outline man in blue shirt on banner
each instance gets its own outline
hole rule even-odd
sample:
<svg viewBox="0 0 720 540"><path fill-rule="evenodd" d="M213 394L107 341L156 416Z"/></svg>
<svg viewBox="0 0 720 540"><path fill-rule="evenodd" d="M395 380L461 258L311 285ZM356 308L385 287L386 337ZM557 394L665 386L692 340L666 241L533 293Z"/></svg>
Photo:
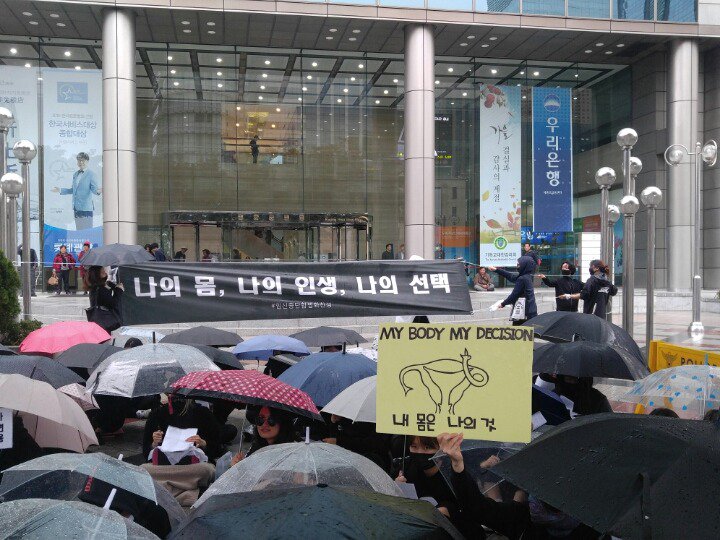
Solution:
<svg viewBox="0 0 720 540"><path fill-rule="evenodd" d="M83 151L76 155L78 170L73 175L72 188L63 188L53 187L52 191L61 195L72 195L73 208L76 227L76 230L88 229L93 227L93 221L94 203L92 199L92 194L101 195L102 189L99 187L94 173L88 169L89 155Z"/></svg>

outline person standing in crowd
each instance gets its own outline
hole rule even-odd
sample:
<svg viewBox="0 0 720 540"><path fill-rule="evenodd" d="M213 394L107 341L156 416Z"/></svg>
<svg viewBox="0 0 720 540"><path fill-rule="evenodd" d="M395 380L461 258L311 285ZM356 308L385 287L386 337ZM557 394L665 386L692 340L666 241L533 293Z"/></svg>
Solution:
<svg viewBox="0 0 720 540"><path fill-rule="evenodd" d="M75 267L76 261L72 254L68 253L66 245L61 245L59 251L56 255L53 262L53 275L59 278L58 288L56 292L58 296L63 290L66 295L70 295L69 280L70 271Z"/></svg>
<svg viewBox="0 0 720 540"><path fill-rule="evenodd" d="M578 415L584 415L604 413L613 413L612 408L606 396L601 392L593 387L593 377L584 377L578 378L569 376L557 375L555 382L554 392L560 396L564 396L573 402L573 412Z"/></svg>
<svg viewBox="0 0 720 540"><path fill-rule="evenodd" d="M91 195L101 195L102 190L99 186L94 173L88 169L89 156L86 152L81 152L76 155L78 170L72 175L72 188L63 188L55 187L50 191L64 195L72 195L72 199L76 230L88 229L93 227L93 221L94 203Z"/></svg>
<svg viewBox="0 0 720 540"><path fill-rule="evenodd" d="M167 261L167 258L163 251L159 246L158 243L151 243L150 246L150 252L155 258L156 262L163 262Z"/></svg>
<svg viewBox="0 0 720 540"><path fill-rule="evenodd" d="M512 325L519 325L528 320L537 316L537 308L534 293L533 276L536 266L534 259L529 256L523 256L518 259L517 273L512 273L500 268L489 266L488 269L495 272L504 277L509 281L515 284L512 292L507 298L498 304L498 307L504 307L508 305L512 305L514 311L516 302L522 298L525 302L524 318L513 318Z"/></svg>
<svg viewBox="0 0 720 540"><path fill-rule="evenodd" d="M88 276L88 272L86 268L82 265L82 261L86 254L90 251L91 245L89 241L85 241L82 249L78 254L79 273L83 288L84 292L84 295L88 295L89 287L87 282Z"/></svg>
<svg viewBox="0 0 720 540"><path fill-rule="evenodd" d="M566 294L575 294L580 293L584 284L580 281L572 277L576 271L576 266L568 261L564 261L561 266L562 277L556 280L552 280L548 278L543 274L537 274L546 286L555 288L556 298L556 311L563 311L578 312L579 301L573 298L569 299L564 298Z"/></svg>
<svg viewBox="0 0 720 540"><path fill-rule="evenodd" d="M151 254L152 254L151 251L150 246L151 248L151 244L145 244L144 247L145 251Z"/></svg>
<svg viewBox="0 0 720 540"><path fill-rule="evenodd" d="M473 286L474 290L478 291L482 291L489 292L494 291L494 285L490 276L487 272L485 267L480 266L473 280Z"/></svg>
<svg viewBox="0 0 720 540"><path fill-rule="evenodd" d="M31 296L34 297L36 296L36 274L38 265L38 261L37 254L35 250L31 248L30 251L30 265L31 270L30 274ZM22 244L18 246L18 255L20 258L21 263L22 261L22 255L23 245ZM24 272L20 274L24 277ZM22 290L21 293L22 296Z"/></svg>
<svg viewBox="0 0 720 540"><path fill-rule="evenodd" d="M175 253L174 257L174 261L177 262L186 262L186 253L189 249L187 247L183 247Z"/></svg>
<svg viewBox="0 0 720 540"><path fill-rule="evenodd" d="M90 294L89 299L91 307L100 307L112 312L117 318L119 322L121 319L121 300L124 289L123 283L117 284L107 281L108 276L103 266L91 266L87 273L87 284L90 290ZM109 332L112 330L104 328Z"/></svg>
<svg viewBox="0 0 720 540"><path fill-rule="evenodd" d="M524 255L532 258L537 266L539 267L542 261L539 257L536 251L533 250L531 245L528 241L524 245Z"/></svg>
<svg viewBox="0 0 720 540"><path fill-rule="evenodd" d="M251 140L249 144L251 151L252 161L254 164L258 164L259 150L259 146L258 142L259 138L257 134Z"/></svg>
<svg viewBox="0 0 720 540"><path fill-rule="evenodd" d="M212 262L211 252L207 249L203 249L202 251L202 255L201 262Z"/></svg>
<svg viewBox="0 0 720 540"><path fill-rule="evenodd" d="M382 252L381 259L384 260L390 260L394 259L393 246L392 242L385 245L385 251Z"/></svg>
<svg viewBox="0 0 720 540"><path fill-rule="evenodd" d="M406 259L405 254L405 244L401 244L399 250L397 257L397 259L402 260Z"/></svg>
<svg viewBox="0 0 720 540"><path fill-rule="evenodd" d="M295 432L292 414L281 410L264 406L260 408L256 407L249 407L246 411L246 417L250 423L254 425L253 442L246 454L239 452L232 457L231 464L233 466L258 450L270 445L297 442L298 438Z"/></svg>
<svg viewBox="0 0 720 540"><path fill-rule="evenodd" d="M590 277L580 292L576 294L564 294L565 300L578 299L583 299L584 303L583 312L587 314L593 314L602 318L606 318L607 310L607 306L610 296L615 296L618 291L617 287L609 280L610 269L603 261L596 259L591 261L589 269Z"/></svg>

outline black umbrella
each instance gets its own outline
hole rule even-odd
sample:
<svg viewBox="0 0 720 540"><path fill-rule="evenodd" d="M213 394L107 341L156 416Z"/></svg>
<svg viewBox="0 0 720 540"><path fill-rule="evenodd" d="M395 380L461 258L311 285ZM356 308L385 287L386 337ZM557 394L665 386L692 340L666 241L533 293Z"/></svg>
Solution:
<svg viewBox="0 0 720 540"><path fill-rule="evenodd" d="M204 345L214 347L233 347L244 340L238 334L224 330L203 326L197 326L179 332L167 335L160 340L160 343L171 343L191 345Z"/></svg>
<svg viewBox="0 0 720 540"><path fill-rule="evenodd" d="M302 538L328 539L333 538L462 538L459 532L429 502L402 498L356 488L331 487L324 484L315 486L282 488L214 496L194 510L172 538Z"/></svg>
<svg viewBox="0 0 720 540"><path fill-rule="evenodd" d="M605 344L583 341L577 341L569 343L552 343L536 348L533 352L533 372L578 377L598 377L636 380L647 376L649 372L646 366L624 349Z"/></svg>
<svg viewBox="0 0 720 540"><path fill-rule="evenodd" d="M270 356L267 362L263 373L270 376L277 378L288 369L303 359L304 357L288 353L284 354L279 354Z"/></svg>
<svg viewBox="0 0 720 540"><path fill-rule="evenodd" d="M82 343L71 347L55 358L56 361L69 368L83 368L91 371L100 363L110 355L123 349L107 343L99 344Z"/></svg>
<svg viewBox="0 0 720 540"><path fill-rule="evenodd" d="M605 343L622 348L629 352L641 362L645 363L643 355L633 338L622 328L594 315L573 312L554 311L541 314L523 324L534 327L535 336L551 342L572 342L579 338L583 340L598 343Z"/></svg>
<svg viewBox="0 0 720 540"><path fill-rule="evenodd" d="M296 333L289 336L301 341L310 347L318 347L340 345L351 343L359 344L368 341L359 334L353 330L334 327L321 326Z"/></svg>
<svg viewBox="0 0 720 540"><path fill-rule="evenodd" d="M629 540L637 538L670 539L720 539L720 512L716 509L720 497L720 431L713 423L643 415L599 414L584 417L567 422L532 442L524 449L494 467L493 472L512 482L546 503L565 512L602 533L607 533Z"/></svg>
<svg viewBox="0 0 720 540"><path fill-rule="evenodd" d="M16 355L18 354L7 347L1 344L0 345L0 355Z"/></svg>
<svg viewBox="0 0 720 540"><path fill-rule="evenodd" d="M201 351L213 361L217 365L222 369L236 369L240 370L245 369L243 365L231 352L218 349L214 347L203 345L191 345L192 347Z"/></svg>
<svg viewBox="0 0 720 540"><path fill-rule="evenodd" d="M71 370L52 359L41 356L18 355L16 356L5 356L0 359L0 373L7 374L17 374L48 383L56 389L69 384L76 383L84 384L84 380L78 375Z"/></svg>
<svg viewBox="0 0 720 540"><path fill-rule="evenodd" d="M128 265L154 261L154 256L148 252L141 246L135 245L119 244L115 243L102 246L91 249L83 258L81 262L81 266L111 266Z"/></svg>

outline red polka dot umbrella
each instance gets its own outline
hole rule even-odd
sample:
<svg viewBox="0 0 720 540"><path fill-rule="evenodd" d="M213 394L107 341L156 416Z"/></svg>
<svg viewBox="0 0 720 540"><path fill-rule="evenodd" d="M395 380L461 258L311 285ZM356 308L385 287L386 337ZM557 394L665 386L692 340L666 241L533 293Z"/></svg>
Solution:
<svg viewBox="0 0 720 540"><path fill-rule="evenodd" d="M233 370L229 371L204 371L191 373L179 379L170 386L174 393L192 398L228 400L253 405L266 406L286 411L313 419L322 420L318 409L308 394L287 384L253 370L240 371Z"/></svg>

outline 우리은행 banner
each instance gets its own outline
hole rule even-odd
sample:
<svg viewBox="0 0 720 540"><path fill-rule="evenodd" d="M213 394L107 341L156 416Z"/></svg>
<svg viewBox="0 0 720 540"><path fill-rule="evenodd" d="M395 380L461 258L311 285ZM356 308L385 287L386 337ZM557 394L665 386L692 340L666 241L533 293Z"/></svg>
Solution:
<svg viewBox="0 0 720 540"><path fill-rule="evenodd" d="M572 148L572 97L570 88L557 88L535 87L532 90L533 104L533 230L543 232L573 232L573 191Z"/></svg>
<svg viewBox="0 0 720 540"><path fill-rule="evenodd" d="M514 86L498 86L483 84L480 91L482 105L480 115L480 236L480 265L515 266L520 250L521 198L521 89Z"/></svg>
<svg viewBox="0 0 720 540"><path fill-rule="evenodd" d="M333 317L352 317L413 314L468 313L472 310L463 262L459 260L439 260L409 261L373 261L326 263L150 263L119 267L118 276L125 288L122 303L122 322L126 325L158 323Z"/></svg>
<svg viewBox="0 0 720 540"><path fill-rule="evenodd" d="M456 324L385 324L380 326L377 389L377 432L392 434L434 436L446 432L463 432L466 439L510 442L529 442L531 435L531 391L532 381L533 329L528 327L460 325Z"/></svg>

